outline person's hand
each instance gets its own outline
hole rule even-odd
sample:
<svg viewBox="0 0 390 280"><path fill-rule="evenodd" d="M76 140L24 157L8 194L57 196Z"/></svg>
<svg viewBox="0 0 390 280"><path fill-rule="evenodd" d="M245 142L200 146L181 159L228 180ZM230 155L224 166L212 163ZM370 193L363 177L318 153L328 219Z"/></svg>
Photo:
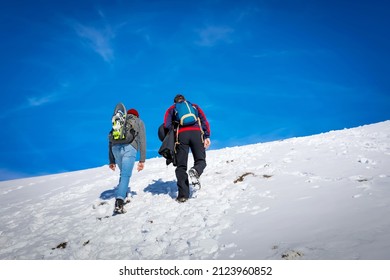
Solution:
<svg viewBox="0 0 390 280"><path fill-rule="evenodd" d="M211 142L210 138L206 138L204 141L204 145L205 149L208 149L211 143Z"/></svg>
<svg viewBox="0 0 390 280"><path fill-rule="evenodd" d="M109 168L113 171L115 171L116 168L116 164L112 164L114 163L110 164L109 163Z"/></svg>
<svg viewBox="0 0 390 280"><path fill-rule="evenodd" d="M139 162L137 168L137 170L138 172L143 170L144 168L144 162Z"/></svg>

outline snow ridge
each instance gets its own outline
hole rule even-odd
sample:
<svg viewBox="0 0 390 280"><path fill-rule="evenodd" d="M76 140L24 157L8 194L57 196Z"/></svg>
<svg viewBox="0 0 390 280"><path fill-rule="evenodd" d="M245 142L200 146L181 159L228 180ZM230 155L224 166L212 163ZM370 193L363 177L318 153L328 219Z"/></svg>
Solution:
<svg viewBox="0 0 390 280"><path fill-rule="evenodd" d="M208 165L202 177L202 190L193 190L191 199L185 203L180 204L175 201L177 190L173 166L166 167L164 159L158 158L147 160L145 170L138 173L134 170L131 184L133 195L130 203L126 205L127 214L112 216L114 205L114 190L119 177L118 172L113 172L106 166L74 172L25 179L0 182L0 259L242 259L390 259L389 218L390 206L390 120L381 123L287 140L209 151L207 155Z"/></svg>

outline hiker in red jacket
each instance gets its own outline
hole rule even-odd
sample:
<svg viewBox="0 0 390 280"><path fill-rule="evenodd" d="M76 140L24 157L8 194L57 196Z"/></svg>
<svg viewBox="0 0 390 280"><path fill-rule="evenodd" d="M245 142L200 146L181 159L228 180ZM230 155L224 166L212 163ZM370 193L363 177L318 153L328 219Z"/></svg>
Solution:
<svg viewBox="0 0 390 280"><path fill-rule="evenodd" d="M164 127L168 130L174 127L176 135L176 144L175 148L176 152L176 174L178 189L178 196L176 200L179 202L183 202L187 201L190 195L188 174L189 174L194 184L200 184L198 180L202 174L206 166L206 150L210 145L210 127L206 117L202 109L198 105L188 102L183 95L179 94L174 97L174 104L167 109L164 118ZM187 169L189 149L191 150L194 160L194 166L190 168L187 175Z"/></svg>

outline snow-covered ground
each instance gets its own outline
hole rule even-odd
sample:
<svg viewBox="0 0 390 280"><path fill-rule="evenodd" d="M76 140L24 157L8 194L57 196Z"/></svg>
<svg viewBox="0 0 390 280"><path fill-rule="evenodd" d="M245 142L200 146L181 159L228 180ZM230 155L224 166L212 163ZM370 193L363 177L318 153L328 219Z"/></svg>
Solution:
<svg viewBox="0 0 390 280"><path fill-rule="evenodd" d="M192 199L182 205L175 201L177 190L173 165L166 167L164 158L147 159L145 170L139 173L135 171L131 181L133 196L125 214L113 216L114 192L119 176L118 172L112 172L107 166L75 172L0 182L0 259L5 260L68 260L72 259L81 260L161 260L248 260L252 259L273 260L289 259L320 260L390 259L390 121L311 136L266 143L208 151L207 155L208 165L202 177L202 189L192 193Z"/></svg>

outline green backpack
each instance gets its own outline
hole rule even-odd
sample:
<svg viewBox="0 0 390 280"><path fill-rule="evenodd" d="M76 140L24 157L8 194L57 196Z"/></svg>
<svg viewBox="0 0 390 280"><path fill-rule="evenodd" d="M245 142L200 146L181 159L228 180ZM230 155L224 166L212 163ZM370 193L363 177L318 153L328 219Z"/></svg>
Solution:
<svg viewBox="0 0 390 280"><path fill-rule="evenodd" d="M128 115L125 107L122 103L118 103L115 108L112 118L112 128L109 135L109 140L114 144L129 144L133 142L137 135L135 128L136 117L130 114Z"/></svg>

